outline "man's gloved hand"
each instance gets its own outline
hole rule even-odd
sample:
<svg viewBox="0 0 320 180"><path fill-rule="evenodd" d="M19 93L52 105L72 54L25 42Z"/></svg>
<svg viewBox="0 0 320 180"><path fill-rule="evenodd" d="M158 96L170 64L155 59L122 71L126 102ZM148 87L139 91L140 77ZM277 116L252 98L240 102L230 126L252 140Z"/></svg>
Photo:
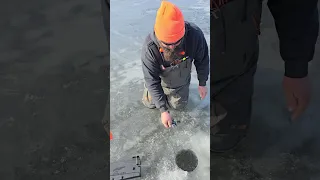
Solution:
<svg viewBox="0 0 320 180"><path fill-rule="evenodd" d="M202 100L206 97L207 93L207 87L205 86L198 86L198 90L201 98Z"/></svg>
<svg viewBox="0 0 320 180"><path fill-rule="evenodd" d="M291 119L294 120L300 116L307 108L309 104L311 95L311 85L310 81L308 77L300 78L291 78L284 76L283 81L283 87L287 103L288 110L292 113L291 115Z"/></svg>
<svg viewBox="0 0 320 180"><path fill-rule="evenodd" d="M172 119L170 113L167 111L163 112L161 114L161 120L163 124L166 128L168 128L172 126Z"/></svg>

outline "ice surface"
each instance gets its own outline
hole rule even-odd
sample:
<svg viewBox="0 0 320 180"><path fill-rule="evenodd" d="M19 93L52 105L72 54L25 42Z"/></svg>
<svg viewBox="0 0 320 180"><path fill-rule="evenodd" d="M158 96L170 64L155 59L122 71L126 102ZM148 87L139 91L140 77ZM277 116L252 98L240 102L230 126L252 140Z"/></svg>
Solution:
<svg viewBox="0 0 320 180"><path fill-rule="evenodd" d="M210 175L209 124L209 107L210 103L208 94L205 100L200 100L197 88L197 78L195 69L193 69L191 82L189 103L187 108L184 112L172 111L173 118L182 122L175 128L171 129L165 129L160 121L160 114L158 110L150 110L144 107L141 102L143 87L143 78L141 68L140 52L142 44L146 36L153 28L156 11L160 4L160 1L148 0L136 0L132 1L126 0L121 1L111 0L111 22L110 26L111 44L111 56L110 79L111 87L110 91L111 97L111 122L110 127L113 134L114 138L111 142L110 152L111 156L111 162L113 162L133 156L140 155L142 159L142 180L189 180L199 179L204 180L209 179ZM178 5L185 15L185 20L196 23L203 31L209 44L209 30L210 26L209 15L209 0L172 0L172 2ZM199 160L199 164L196 170L190 173L187 173L179 169L175 164L175 154L182 149L190 149L195 152Z"/></svg>

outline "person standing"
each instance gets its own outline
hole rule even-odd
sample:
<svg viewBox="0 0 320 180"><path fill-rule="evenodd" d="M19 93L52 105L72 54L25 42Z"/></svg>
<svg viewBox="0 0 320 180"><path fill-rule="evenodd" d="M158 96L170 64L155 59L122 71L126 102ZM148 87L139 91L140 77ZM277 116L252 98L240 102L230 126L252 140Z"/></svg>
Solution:
<svg viewBox="0 0 320 180"><path fill-rule="evenodd" d="M254 77L257 68L257 64L259 53L259 47L260 23L262 7L262 0L228 0L224 1L216 0L211 0L211 57L213 60L211 63L211 113L211 151L216 152L224 152L234 148L245 136L250 126ZM308 63L313 59L319 28L317 0L302 1L294 0L268 0L268 6L274 19L280 43L280 54L285 63L285 71L282 82L288 106L288 110L292 113L293 120L300 116L307 107L310 99L310 84L308 76Z"/></svg>

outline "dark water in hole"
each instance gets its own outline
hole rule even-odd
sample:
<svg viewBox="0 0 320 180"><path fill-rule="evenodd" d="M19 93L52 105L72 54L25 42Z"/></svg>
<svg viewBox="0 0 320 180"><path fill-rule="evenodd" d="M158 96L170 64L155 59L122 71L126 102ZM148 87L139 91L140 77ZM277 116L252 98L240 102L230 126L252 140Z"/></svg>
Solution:
<svg viewBox="0 0 320 180"><path fill-rule="evenodd" d="M183 150L179 151L177 155L176 156L176 163L178 167L185 171L190 172L194 170L195 170L198 165L198 159L196 155L193 151L188 149L189 150Z"/></svg>

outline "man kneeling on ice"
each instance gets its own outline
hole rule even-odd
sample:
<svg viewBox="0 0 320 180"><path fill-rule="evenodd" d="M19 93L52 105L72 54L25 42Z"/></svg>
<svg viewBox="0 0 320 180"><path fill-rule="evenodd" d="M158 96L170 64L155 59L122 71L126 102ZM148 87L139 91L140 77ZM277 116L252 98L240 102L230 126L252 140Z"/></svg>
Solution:
<svg viewBox="0 0 320 180"><path fill-rule="evenodd" d="M199 27L192 23L184 21L184 18L179 8L173 4L167 1L162 1L159 9L158 9L153 32L148 35L142 48L142 54L141 58L142 62L142 66L145 82L145 89L143 95L142 101L145 106L151 109L158 108L161 113L161 121L166 128L171 127L172 123L172 118L167 108L182 109L187 105L189 96L189 90L191 75L192 62L194 62L198 76L199 84L198 90L201 98L204 99L207 93L206 82L208 80L209 72L209 56L208 47L203 33Z"/></svg>

